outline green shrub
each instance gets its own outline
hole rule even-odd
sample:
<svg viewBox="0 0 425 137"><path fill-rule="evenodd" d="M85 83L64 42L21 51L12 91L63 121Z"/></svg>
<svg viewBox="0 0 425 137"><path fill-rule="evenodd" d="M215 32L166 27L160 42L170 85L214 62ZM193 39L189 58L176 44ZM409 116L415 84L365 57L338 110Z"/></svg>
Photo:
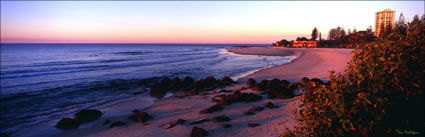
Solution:
<svg viewBox="0 0 425 137"><path fill-rule="evenodd" d="M406 33L402 34L394 32L387 37L366 45L363 49L357 49L352 52L353 56L344 74L336 74L330 71L329 80L329 84L315 86L310 93L302 95L301 104L299 110L295 111L297 123L293 130L284 131L283 136L410 136L415 135L420 136L424 136L424 116L425 56L425 15L420 19L416 16L412 22L408 24Z"/></svg>

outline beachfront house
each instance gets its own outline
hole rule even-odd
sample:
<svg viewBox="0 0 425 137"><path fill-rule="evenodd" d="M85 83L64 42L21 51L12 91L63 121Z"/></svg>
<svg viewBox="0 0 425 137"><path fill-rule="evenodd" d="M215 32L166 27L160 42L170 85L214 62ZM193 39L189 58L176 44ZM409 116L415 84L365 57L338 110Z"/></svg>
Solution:
<svg viewBox="0 0 425 137"><path fill-rule="evenodd" d="M311 41L294 41L292 44L293 47L317 47L317 41L313 40L309 40Z"/></svg>

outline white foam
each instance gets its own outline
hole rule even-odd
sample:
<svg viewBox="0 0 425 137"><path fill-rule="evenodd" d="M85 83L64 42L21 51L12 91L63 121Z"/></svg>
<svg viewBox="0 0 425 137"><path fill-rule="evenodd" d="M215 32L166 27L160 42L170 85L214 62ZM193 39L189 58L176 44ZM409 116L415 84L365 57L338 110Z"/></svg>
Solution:
<svg viewBox="0 0 425 137"><path fill-rule="evenodd" d="M269 68L284 64L291 62L302 55L302 52L297 52L296 54L288 56L274 56L256 55L247 55L239 54L232 52L225 48L224 48L219 51L219 54L223 55L232 56L245 57L254 58L252 57L259 58L264 58L265 62L267 62L268 59L273 61L274 60L280 60L282 59L287 60L278 64L273 64L272 62L271 66L266 66L263 68L258 69L245 72L239 74L235 76L231 76L231 80L232 78L235 82L236 81L241 78L245 77L258 71ZM268 63L264 63L266 64Z"/></svg>

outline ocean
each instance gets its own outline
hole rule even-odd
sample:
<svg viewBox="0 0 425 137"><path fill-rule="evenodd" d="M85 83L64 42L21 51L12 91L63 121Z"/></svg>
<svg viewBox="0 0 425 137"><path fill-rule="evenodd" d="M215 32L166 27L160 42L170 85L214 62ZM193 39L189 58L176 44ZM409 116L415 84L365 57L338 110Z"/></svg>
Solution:
<svg viewBox="0 0 425 137"><path fill-rule="evenodd" d="M228 52L225 48L230 48L234 46L246 46L246 44L129 44L1 44L0 103L0 113L1 132L11 134L31 125L68 116L83 109L92 108L100 108L127 99L134 97L133 93L144 90L147 82L166 77L172 78L177 77L183 78L189 76L197 80L208 76L212 76L218 79L228 76L235 80L258 70L266 68L266 63L270 67L291 61L294 57L290 56L286 57L245 55L240 55ZM271 45L251 44L250 46L269 46Z"/></svg>

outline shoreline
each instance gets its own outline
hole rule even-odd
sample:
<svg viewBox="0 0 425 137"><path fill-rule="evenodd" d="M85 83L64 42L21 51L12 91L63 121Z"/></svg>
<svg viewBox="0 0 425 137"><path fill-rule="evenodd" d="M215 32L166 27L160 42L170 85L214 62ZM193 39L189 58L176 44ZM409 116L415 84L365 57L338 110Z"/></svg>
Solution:
<svg viewBox="0 0 425 137"><path fill-rule="evenodd" d="M213 103L209 99L215 96L220 89L207 92L212 95L197 95L188 97L183 99L173 96L156 100L152 100L152 105L147 105L140 97L124 101L101 109L104 113L101 118L91 123L82 125L79 129L73 130L68 130L57 132L51 135L59 137L76 136L115 136L119 135L130 136L188 136L192 126L186 125L178 125L170 129L164 129L159 127L163 124L181 118L189 121L189 122L222 114L229 116L232 120L228 122L234 126L229 129L223 129L220 125L213 122L204 123L196 126L206 129L212 136L278 136L286 127L290 128L295 124L295 120L291 116L290 109L297 107L298 97L290 99L263 99L259 102L251 103L238 103L225 108L229 111L222 111L211 114L199 114L199 110L208 107ZM287 76L294 77L289 75L276 75L282 70L293 68L294 64L299 67L299 62L306 61L306 58L310 58L322 54L321 52L329 53L333 56L348 56L334 51L338 49L328 49L324 51L315 49L294 49L282 48L260 47L238 47L232 48L228 51L235 54L250 55L254 51L261 51L263 55L283 56L291 53L298 57L287 63L256 71L238 79L238 83L223 89L230 90L238 90L244 86L247 78L253 78L257 80L277 78L284 80ZM150 114L155 118L150 121L148 125L142 125L138 123L128 121L127 117L131 114L131 110L138 108ZM281 107L275 110L266 110L253 116L245 116L240 112L255 104L260 106L269 101ZM107 119L114 121L124 121L126 125L110 129L101 123ZM255 118L254 122L261 123L261 126L254 128L247 127L246 123L251 121ZM245 93L255 93L255 91L249 89L242 91ZM298 80L288 79L291 83ZM270 112L279 111L279 114ZM294 76L298 79L299 74ZM236 50L242 48L244 50ZM144 107L139 106L144 104Z"/></svg>

